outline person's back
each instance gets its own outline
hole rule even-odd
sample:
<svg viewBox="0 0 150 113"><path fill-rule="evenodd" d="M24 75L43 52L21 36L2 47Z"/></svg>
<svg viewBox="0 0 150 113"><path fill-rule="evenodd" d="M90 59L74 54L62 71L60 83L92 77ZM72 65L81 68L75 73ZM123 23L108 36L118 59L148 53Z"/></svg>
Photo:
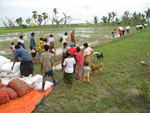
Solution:
<svg viewBox="0 0 150 113"><path fill-rule="evenodd" d="M19 48L19 49L15 51L15 59L17 59L18 55L21 59L21 62L29 61L33 61L32 60L28 52L23 48Z"/></svg>
<svg viewBox="0 0 150 113"><path fill-rule="evenodd" d="M74 67L73 67L75 63L75 62L74 58L66 58L64 62L64 65L66 65L65 70L65 72L69 73L73 73Z"/></svg>
<svg viewBox="0 0 150 113"><path fill-rule="evenodd" d="M91 69L89 66L84 66L84 76L89 77Z"/></svg>
<svg viewBox="0 0 150 113"><path fill-rule="evenodd" d="M76 49L77 48L69 48L68 51L72 54L70 55L75 55Z"/></svg>
<svg viewBox="0 0 150 113"><path fill-rule="evenodd" d="M44 63L43 64L43 71L46 72L50 71L53 67L54 59L52 54L47 51L43 53L42 54L40 58L40 62Z"/></svg>

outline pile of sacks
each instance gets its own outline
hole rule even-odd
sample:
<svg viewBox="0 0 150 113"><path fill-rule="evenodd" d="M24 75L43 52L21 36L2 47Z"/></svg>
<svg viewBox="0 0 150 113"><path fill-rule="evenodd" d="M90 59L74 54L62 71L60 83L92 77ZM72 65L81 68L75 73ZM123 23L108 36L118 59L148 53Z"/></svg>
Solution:
<svg viewBox="0 0 150 113"><path fill-rule="evenodd" d="M7 103L10 100L18 98L16 97L21 97L31 90L31 89L36 90L42 90L42 82L43 78L42 75L35 75L33 78L32 76L21 78L10 79L6 79L4 78L0 79L0 105L3 104ZM53 84L52 82L46 81L45 85L44 90L46 90L52 86Z"/></svg>
<svg viewBox="0 0 150 113"><path fill-rule="evenodd" d="M18 97L20 97L24 95L28 92L29 92L30 88L30 86L25 82L17 78L18 79L14 79L9 82L8 85L5 85L0 82L0 105L3 104L7 103L10 99L13 100L17 98Z"/></svg>
<svg viewBox="0 0 150 113"><path fill-rule="evenodd" d="M12 72L11 68L13 64L14 63L10 60L2 56L0 56L0 105L3 104L7 103L10 100L15 99L24 95L32 89L37 90L42 90L42 84L43 76L41 75L35 75L33 78L31 74L29 77L19 78L20 76L20 62L16 62L14 68ZM46 90L52 86L53 84L52 82L46 81L45 85L44 90Z"/></svg>
<svg viewBox="0 0 150 113"><path fill-rule="evenodd" d="M3 77L6 78L12 78L16 77L16 78L20 77L20 68L19 70L20 66L20 62L16 62L14 66L14 68L12 71L11 68L13 64L14 63L10 61L12 60L7 59L6 57L0 56L0 77L3 78Z"/></svg>

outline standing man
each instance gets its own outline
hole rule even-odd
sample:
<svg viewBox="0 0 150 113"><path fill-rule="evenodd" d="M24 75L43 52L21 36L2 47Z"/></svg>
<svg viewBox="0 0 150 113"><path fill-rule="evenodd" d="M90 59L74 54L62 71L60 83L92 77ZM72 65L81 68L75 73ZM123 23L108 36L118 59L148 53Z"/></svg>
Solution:
<svg viewBox="0 0 150 113"><path fill-rule="evenodd" d="M14 62L11 69L12 71L13 69L18 57L22 58L21 59L20 70L21 77L26 76L26 77L30 75L31 73L33 77L33 75L34 69L31 57L30 56L27 51L23 48L20 48L19 45L16 45L15 48L16 49L14 55Z"/></svg>
<svg viewBox="0 0 150 113"><path fill-rule="evenodd" d="M30 48L33 61L34 60L36 55L36 51L35 47L36 45L34 37L35 37L35 33L33 32L31 33L30 44Z"/></svg>
<svg viewBox="0 0 150 113"><path fill-rule="evenodd" d="M49 46L48 45L44 45L45 52L43 52L40 58L41 68L41 73L44 73L43 78L42 87L42 91L44 91L45 83L47 75L48 76L52 78L54 85L57 85L55 84L54 73L53 69L54 63L54 57L49 51Z"/></svg>
<svg viewBox="0 0 150 113"><path fill-rule="evenodd" d="M75 31L73 30L72 29L71 36L71 42L75 43L74 44L74 47L76 47L75 35Z"/></svg>

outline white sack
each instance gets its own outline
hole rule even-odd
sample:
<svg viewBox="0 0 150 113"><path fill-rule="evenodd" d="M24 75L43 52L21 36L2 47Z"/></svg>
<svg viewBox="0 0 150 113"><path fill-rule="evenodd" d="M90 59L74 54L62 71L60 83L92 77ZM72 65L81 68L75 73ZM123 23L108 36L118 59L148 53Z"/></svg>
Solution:
<svg viewBox="0 0 150 113"><path fill-rule="evenodd" d="M0 67L6 63L12 61L6 58L6 57L0 56Z"/></svg>
<svg viewBox="0 0 150 113"><path fill-rule="evenodd" d="M52 86L54 84L52 82L46 81L45 84L44 90L46 90ZM41 82L33 89L36 90L42 90L42 82Z"/></svg>
<svg viewBox="0 0 150 113"><path fill-rule="evenodd" d="M1 68L3 70L11 71L11 68L13 64L13 62L8 62L4 64ZM20 69L20 62L16 62L12 71L14 72L18 72Z"/></svg>

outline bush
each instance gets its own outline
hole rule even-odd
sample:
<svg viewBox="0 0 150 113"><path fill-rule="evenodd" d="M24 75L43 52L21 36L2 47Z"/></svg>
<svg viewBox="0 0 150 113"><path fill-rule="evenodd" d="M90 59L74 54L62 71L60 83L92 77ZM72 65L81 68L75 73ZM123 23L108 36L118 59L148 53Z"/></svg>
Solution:
<svg viewBox="0 0 150 113"><path fill-rule="evenodd" d="M28 26L24 24L23 23L20 27L24 28L28 28Z"/></svg>
<svg viewBox="0 0 150 113"><path fill-rule="evenodd" d="M139 91L140 95L140 97L144 99L144 101L145 101L149 102L150 100L150 88L148 83L143 81L142 82L138 82L136 83L136 87Z"/></svg>

